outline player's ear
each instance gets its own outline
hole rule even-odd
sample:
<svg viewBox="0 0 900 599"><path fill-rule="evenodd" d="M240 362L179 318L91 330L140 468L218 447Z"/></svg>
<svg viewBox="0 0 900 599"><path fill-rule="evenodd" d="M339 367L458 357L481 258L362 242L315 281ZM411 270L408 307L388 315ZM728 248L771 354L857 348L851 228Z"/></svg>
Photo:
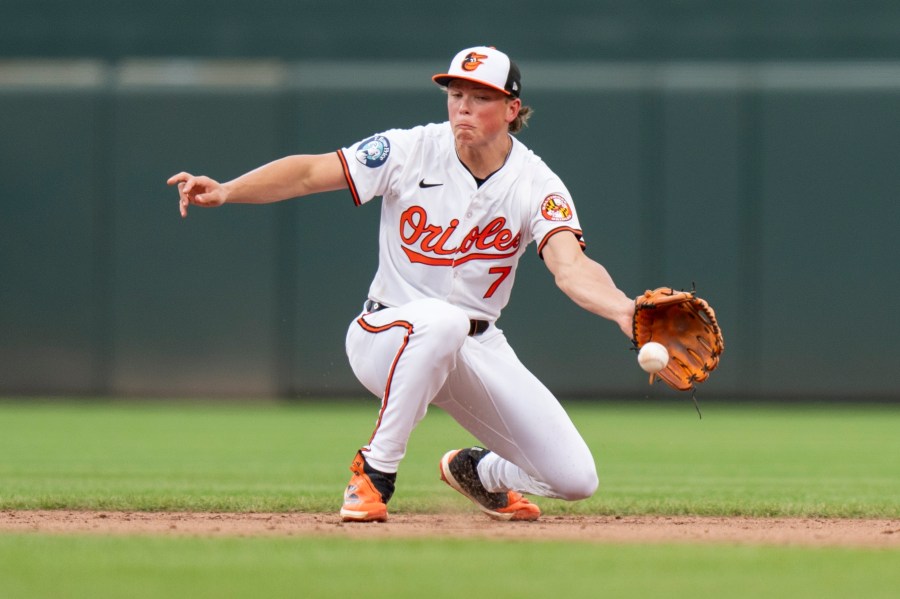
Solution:
<svg viewBox="0 0 900 599"><path fill-rule="evenodd" d="M506 122L511 123L515 120L518 115L521 108L522 103L520 98L515 98L511 99L507 99L507 107Z"/></svg>

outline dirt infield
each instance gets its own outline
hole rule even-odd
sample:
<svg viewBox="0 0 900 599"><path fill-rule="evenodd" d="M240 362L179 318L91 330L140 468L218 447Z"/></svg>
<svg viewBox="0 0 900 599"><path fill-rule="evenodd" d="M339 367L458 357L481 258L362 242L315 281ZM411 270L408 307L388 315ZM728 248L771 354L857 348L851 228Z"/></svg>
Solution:
<svg viewBox="0 0 900 599"><path fill-rule="evenodd" d="M621 516L546 516L534 523L495 522L477 513L438 515L392 515L388 523L344 524L336 514L296 513L171 513L64 511L2 511L0 515L0 532L34 532L54 534L110 534L220 536L328 536L348 538L485 538L503 540L566 541L617 543L715 543L900 548L900 520L874 520L785 518Z"/></svg>

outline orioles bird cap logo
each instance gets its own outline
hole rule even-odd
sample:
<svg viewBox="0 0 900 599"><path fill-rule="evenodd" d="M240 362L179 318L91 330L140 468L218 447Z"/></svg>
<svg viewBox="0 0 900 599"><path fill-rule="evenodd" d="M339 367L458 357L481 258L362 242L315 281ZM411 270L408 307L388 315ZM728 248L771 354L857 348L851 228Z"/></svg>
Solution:
<svg viewBox="0 0 900 599"><path fill-rule="evenodd" d="M479 54L475 52L471 52L462 60L462 69L465 71L470 72L475 70L484 63L481 61L489 57L486 55Z"/></svg>

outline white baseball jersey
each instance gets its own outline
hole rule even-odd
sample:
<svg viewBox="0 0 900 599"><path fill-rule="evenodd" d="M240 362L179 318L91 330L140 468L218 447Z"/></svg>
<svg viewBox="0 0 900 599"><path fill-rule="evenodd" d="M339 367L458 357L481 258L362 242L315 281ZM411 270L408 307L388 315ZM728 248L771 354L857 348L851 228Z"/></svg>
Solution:
<svg viewBox="0 0 900 599"><path fill-rule="evenodd" d="M458 158L449 122L406 129L389 130L338 151L355 204L359 205L382 195L379 266L369 292L369 298L389 306L400 306L415 300L435 297L462 309L472 319L495 321L509 299L519 258L532 240L540 253L549 237L564 230L574 233L583 246L581 230L568 189L543 161L513 137L511 151L504 166L479 187L474 178Z"/></svg>

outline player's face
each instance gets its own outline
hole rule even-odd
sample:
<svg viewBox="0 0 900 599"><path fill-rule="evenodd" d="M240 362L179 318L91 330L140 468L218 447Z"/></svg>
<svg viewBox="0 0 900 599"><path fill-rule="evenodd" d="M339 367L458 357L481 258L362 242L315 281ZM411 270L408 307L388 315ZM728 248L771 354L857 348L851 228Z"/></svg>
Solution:
<svg viewBox="0 0 900 599"><path fill-rule="evenodd" d="M497 90L475 83L462 80L453 80L448 87L448 110L451 127L458 145L474 146L488 144L507 134L509 125L517 114L520 103L519 99L510 100L508 96Z"/></svg>

